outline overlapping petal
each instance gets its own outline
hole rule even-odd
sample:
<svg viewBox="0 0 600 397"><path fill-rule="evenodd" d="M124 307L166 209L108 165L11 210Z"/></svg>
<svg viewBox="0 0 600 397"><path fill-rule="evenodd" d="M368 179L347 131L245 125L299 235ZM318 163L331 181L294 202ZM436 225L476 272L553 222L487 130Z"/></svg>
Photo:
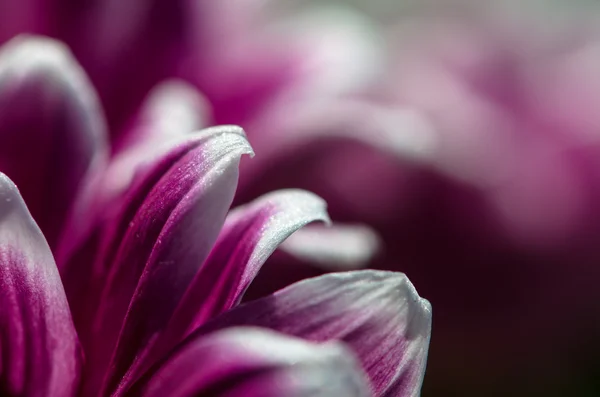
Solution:
<svg viewBox="0 0 600 397"><path fill-rule="evenodd" d="M119 357L112 369L111 379L115 382L122 376L134 359L134 353L139 347L144 345L164 326L199 268L208 255L219 233L234 195L238 174L238 166L241 155L253 153L241 129L234 127L218 127L206 130L190 140L194 140L195 145L188 145L181 158L172 163L174 157L167 157L150 172L148 177L130 201L133 217L123 217L121 224L122 238L115 236L119 246L112 261L110 273L102 295L100 308L95 317L93 334L107 339L109 348L123 324L115 357ZM102 356L111 348L97 352ZM165 170L166 163L172 165Z"/></svg>
<svg viewBox="0 0 600 397"><path fill-rule="evenodd" d="M424 374L431 328L431 306L427 301L419 297L409 280L402 273L366 270L353 272L328 274L320 277L299 282L265 298L244 304L221 316L194 333L201 334L224 327L243 325L254 325L273 329L288 334L314 341L341 340L349 344L356 353L372 382L375 393L379 396L418 396Z"/></svg>
<svg viewBox="0 0 600 397"><path fill-rule="evenodd" d="M238 208L228 215L227 220L210 255L198 271L162 334L152 345L143 346L143 350L137 352L137 364L132 373L139 373L165 354L193 330L207 321L238 304L243 294L266 260L282 241L301 227L313 221L328 221L325 202L313 194L297 190L287 190L265 195L249 205Z"/></svg>
<svg viewBox="0 0 600 397"><path fill-rule="evenodd" d="M371 395L367 380L353 354L339 343L315 344L282 335L271 331L251 328L233 328L189 341L169 357L155 373L138 384L130 395L152 397L166 396L215 395L231 397L277 397L282 396L299 397L303 396L326 397L359 397Z"/></svg>
<svg viewBox="0 0 600 397"><path fill-rule="evenodd" d="M78 390L82 360L76 333L71 318L68 305L52 255L42 233L31 216L16 187L4 174L0 174L0 328L0 349L2 353L0 364L0 393L9 395L69 397L75 395Z"/></svg>
<svg viewBox="0 0 600 397"><path fill-rule="evenodd" d="M105 130L100 110L92 88L84 74L66 47L59 43L45 38L22 36L14 39L0 49L0 170L10 176L18 186L34 218L39 225L51 247L55 249L62 229L71 215L71 208L84 179L105 162L107 153Z"/></svg>
<svg viewBox="0 0 600 397"><path fill-rule="evenodd" d="M133 196L141 201L155 182L149 175L155 172L155 178L159 178L172 163L197 144L195 136L185 136L202 127L204 114L208 111L202 96L190 86L178 80L170 80L159 85L150 93L142 109L127 128L127 132L112 148L113 153L109 164L97 178L89 180L76 203L78 217L73 217L80 222L71 222L66 233L69 239L63 239L55 254L68 294L80 296L81 292L70 289L88 291L86 280L90 280L92 270L98 275L105 275L102 265L112 258L117 247L108 247L119 243L113 237L115 226L126 216L128 222L133 215L127 216L126 211L135 211L139 202L129 205ZM95 266L78 266L82 262L94 262L99 260L96 254L97 250L107 252Z"/></svg>
<svg viewBox="0 0 600 397"><path fill-rule="evenodd" d="M287 23L255 29L254 3L230 27L214 17L231 7L153 0L145 3L127 0L91 1L67 7L59 0L48 31L66 38L91 75L108 110L112 134L132 133L115 140L109 163L101 114L91 87L67 51L54 41L28 38L14 41L0 52L0 169L13 174L55 254L86 357L83 387L79 387L80 362L78 341L50 250L12 183L0 176L0 275L1 320L7 318L7 333L3 335L0 393L35 395L122 395L130 392L151 395L221 394L230 396L379 395L418 395L425 364L430 324L430 307L417 296L406 277L380 272L355 273L309 280L223 315L238 304L267 257L295 230L315 220L328 220L323 200L307 192L289 191L267 195L225 217L235 194L240 156L253 152L239 127L220 127L185 136L203 122L206 106L194 89L182 83L160 85L136 119L130 115L156 80L177 72L209 90L206 94L217 108L214 117L248 119L283 97L278 113L286 115L290 92L308 87L309 93L341 94L375 75L363 72L371 57L329 51L331 44L357 41L362 35L337 35L337 25L285 47L286 40L262 41L277 31L291 38L298 32L286 32ZM271 166L290 153L331 137L414 158L429 150L429 141L388 139L388 124L374 128L386 138L364 139L361 131L378 111L349 101L325 101L302 108L292 120L261 118L271 129L261 147L279 146L285 150L265 157ZM317 342L301 341L265 330L239 329L205 335L209 330L237 324L261 325ZM338 339L349 342L374 384L370 386L365 374L346 348L320 343ZM338 66L350 63L355 67L347 79L337 73ZM313 50L313 43L324 45L303 63L298 61ZM158 365L130 391L130 387L157 361ZM185 338L189 337L166 361L159 361ZM370 41L359 46L373 55ZM193 46L196 55L183 54ZM231 44L223 54L223 43Z"/></svg>
<svg viewBox="0 0 600 397"><path fill-rule="evenodd" d="M282 243L265 264L244 294L243 299L246 302L267 296L298 281L334 271L346 271L363 269L375 260L381 257L382 251L382 243L377 233L366 225L354 224L347 224L336 222L331 225L315 224L309 225L297 231Z"/></svg>

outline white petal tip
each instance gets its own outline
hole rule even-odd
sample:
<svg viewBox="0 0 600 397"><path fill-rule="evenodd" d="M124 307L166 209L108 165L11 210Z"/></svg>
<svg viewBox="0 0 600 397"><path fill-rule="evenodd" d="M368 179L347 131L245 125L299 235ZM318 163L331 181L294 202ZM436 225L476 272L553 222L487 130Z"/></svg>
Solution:
<svg viewBox="0 0 600 397"><path fill-rule="evenodd" d="M197 136L205 136L211 138L223 138L228 137L232 138L232 143L235 142L235 146L240 148L235 153L246 154L253 158L254 154L254 151L248 140L244 130L241 127L233 125L220 125L200 130L197 134Z"/></svg>
<svg viewBox="0 0 600 397"><path fill-rule="evenodd" d="M325 227L321 225L311 225L298 231L288 238L280 247L284 251L297 258L331 271L340 270L353 270L363 268L380 252L382 244L377 234L369 227L362 225L347 225L335 223L330 227Z"/></svg>
<svg viewBox="0 0 600 397"><path fill-rule="evenodd" d="M71 52L66 45L59 41L49 38L41 36L25 35L20 35L9 41L0 48L0 73L4 72L8 69L12 70L16 73L27 73L33 70L48 71L59 71L65 68L71 68L74 62L74 58Z"/></svg>

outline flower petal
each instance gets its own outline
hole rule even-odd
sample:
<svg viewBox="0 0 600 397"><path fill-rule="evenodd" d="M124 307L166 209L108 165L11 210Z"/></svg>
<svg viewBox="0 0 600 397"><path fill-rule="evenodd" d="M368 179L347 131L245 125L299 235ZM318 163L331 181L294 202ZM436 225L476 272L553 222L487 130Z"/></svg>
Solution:
<svg viewBox="0 0 600 397"><path fill-rule="evenodd" d="M293 186L311 191L324 198L333 210L332 216L335 221L362 222L368 218L370 223L387 221L390 213L394 213L414 196L405 194L411 183L412 170L429 166L438 146L436 132L423 115L410 109L369 102L365 99L345 98L304 98L303 100L280 101L261 116L247 125L256 151L261 153L260 160L246 164L242 168L236 202L244 202L265 192Z"/></svg>
<svg viewBox="0 0 600 397"><path fill-rule="evenodd" d="M184 136L202 128L203 120L206 116L208 106L202 96L189 85L179 80L169 80L158 85L151 91L137 116L132 120L126 134L112 148L112 155L110 163L99 178L87 182L86 197L82 194L78 201L78 213L88 221L83 224L71 224L68 234L71 238L61 244L55 255L61 272L65 273L63 269L75 253L90 237L99 223L106 222L109 213L118 212L112 210L120 207L124 194L131 188L136 175L143 179L139 174L145 169L152 168L152 164L160 162L170 152L189 144L194 145Z"/></svg>
<svg viewBox="0 0 600 397"><path fill-rule="evenodd" d="M335 223L332 227L325 227L321 225L312 225L296 232L280 245L280 249L300 260L302 260L329 271L336 270L354 270L366 267L367 263L381 250L381 242L375 231L365 225Z"/></svg>
<svg viewBox="0 0 600 397"><path fill-rule="evenodd" d="M33 217L42 229L49 244L54 250L83 180L94 168L103 165L107 155L106 134L101 113L94 92L84 73L66 47L50 39L24 36L14 39L0 48L0 170L10 176L19 187Z"/></svg>
<svg viewBox="0 0 600 397"><path fill-rule="evenodd" d="M179 61L187 42L188 29L186 1L154 0L145 1L129 0L105 0L103 1L89 1L84 5L67 3L58 17L66 20L59 27L61 33L88 73L97 88L107 114L111 134L120 134L122 125L139 106L148 92L156 83L173 74L175 64Z"/></svg>
<svg viewBox="0 0 600 397"><path fill-rule="evenodd" d="M297 190L287 190L268 194L245 206L238 208L229 214L225 225L209 257L200 268L162 334L154 340L154 344L145 346L145 351L138 351L136 366L130 376L141 373L185 338L190 332L210 319L238 304L245 291L271 253L291 234L308 223L319 220L329 222L325 201L308 192Z"/></svg>
<svg viewBox="0 0 600 397"><path fill-rule="evenodd" d="M145 196L133 196L144 199L138 206L133 205L130 209L138 209L130 220L124 219L125 226L120 245L111 263L111 272L102 294L100 309L94 318L93 343L97 346L101 367L111 352L120 329L121 331L114 362L112 382L121 377L135 358L135 353L142 347L160 330L171 315L199 267L207 257L222 227L236 188L238 175L238 166L241 155L253 153L242 130L236 127L219 127L206 130L196 142L196 146L170 167ZM105 342L101 348L96 340L101 337ZM159 164L157 171L165 165Z"/></svg>
<svg viewBox="0 0 600 397"><path fill-rule="evenodd" d="M71 319L68 305L52 255L42 233L30 215L16 187L5 175L0 173L0 347L2 354L0 365L0 381L3 395L44 396L66 397L75 395L78 387L82 359L76 333Z"/></svg>
<svg viewBox="0 0 600 397"><path fill-rule="evenodd" d="M428 301L419 297L411 283L403 273L366 270L331 274L299 282L268 297L241 305L194 332L201 334L224 327L242 325L254 325L269 328L313 341L342 340L350 345L362 362L363 367L370 376L376 396L418 396L424 374L431 328L431 307Z"/></svg>
<svg viewBox="0 0 600 397"><path fill-rule="evenodd" d="M370 228L364 225L356 224L345 224L336 222L331 225L313 224L298 230L280 245L277 250L262 267L243 296L243 303L267 296L296 282L335 271L343 271L358 270L367 267L381 252L382 245L378 235Z"/></svg>
<svg viewBox="0 0 600 397"><path fill-rule="evenodd" d="M139 113L125 133L113 146L113 153L120 153L124 150L131 152L136 152L149 149L153 145L178 136L196 131L208 125L210 118L210 106L207 99L191 85L182 80L172 79L160 83L153 88L147 96Z"/></svg>
<svg viewBox="0 0 600 397"><path fill-rule="evenodd" d="M191 340L169 357L155 373L135 386L132 395L142 395L146 397L161 396L217 395L230 397L329 396L333 397L344 396L371 396L366 377L350 351L338 343L314 344L267 330L248 328L233 328L204 337Z"/></svg>

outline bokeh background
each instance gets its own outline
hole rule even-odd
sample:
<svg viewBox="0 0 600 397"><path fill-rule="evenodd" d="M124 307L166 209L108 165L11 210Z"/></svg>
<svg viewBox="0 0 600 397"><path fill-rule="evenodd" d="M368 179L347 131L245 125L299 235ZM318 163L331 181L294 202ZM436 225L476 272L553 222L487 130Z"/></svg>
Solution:
<svg viewBox="0 0 600 397"><path fill-rule="evenodd" d="M433 333L423 396L600 396L600 147L600 6L596 1L325 0L0 0L0 44L21 33L43 34L63 40L82 65L100 95L115 148L132 137L131 127L154 106L170 106L175 126L188 125L190 129L219 124L239 124L246 130L257 156L243 161L237 205L275 188L294 187L310 189L326 199L339 234L320 230L324 243L318 256L303 251L302 234L274 255L248 294L259 296L298 279L330 271L367 266L405 272L434 309Z"/></svg>

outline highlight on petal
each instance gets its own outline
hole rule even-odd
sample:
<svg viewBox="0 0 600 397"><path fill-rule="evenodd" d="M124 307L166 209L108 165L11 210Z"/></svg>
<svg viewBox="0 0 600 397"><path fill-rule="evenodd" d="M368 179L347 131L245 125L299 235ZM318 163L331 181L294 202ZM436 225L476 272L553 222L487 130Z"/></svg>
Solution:
<svg viewBox="0 0 600 397"><path fill-rule="evenodd" d="M197 271L208 255L222 227L237 185L239 160L243 154L253 154L241 128L226 126L208 129L191 138L193 145L185 145L172 152L151 170L133 193L119 225L110 239L120 247L114 251L113 259L107 258L111 268L100 302L99 311L95 316L92 343L104 359L98 360L104 365L120 331L109 387L114 387L133 361L137 352L164 327ZM95 342L94 338L102 338L105 344L102 348Z"/></svg>
<svg viewBox="0 0 600 397"><path fill-rule="evenodd" d="M217 395L232 397L278 397L282 396L297 397L311 396L320 397L359 397L371 395L366 377L352 353L340 343L315 344L299 339L293 338L268 330L256 328L233 328L189 341L176 351L151 375L146 377L135 386L130 395L150 397L166 396Z"/></svg>
<svg viewBox="0 0 600 397"><path fill-rule="evenodd" d="M210 105L207 99L191 85L183 80L171 79L157 84L148 94L133 124L115 146L114 151L118 153L124 150L138 152L151 149L152 146L173 138L196 131L207 126L210 121Z"/></svg>
<svg viewBox="0 0 600 397"><path fill-rule="evenodd" d="M343 273L334 273L296 283L267 297L244 304L224 314L191 335L202 334L225 327L248 325L270 328L280 332L318 342L333 340L343 340L354 350L370 378L376 395L381 396L418 396L425 370L431 327L431 307L428 301L419 297L413 286L404 274L384 271L365 270Z"/></svg>
<svg viewBox="0 0 600 397"><path fill-rule="evenodd" d="M2 392L9 395L69 397L76 393L79 385L81 362L81 354L77 337L71 318L68 305L56 266L48 245L42 233L32 218L15 185L5 175L0 173L0 327L0 349L2 353L0 361L0 381Z"/></svg>
<svg viewBox="0 0 600 397"><path fill-rule="evenodd" d="M19 36L0 48L0 171L9 175L18 185L28 207L52 248L57 244L61 231L71 214L73 204L85 178L104 164L107 154L106 132L101 111L91 84L67 48L59 42L45 38L30 36Z"/></svg>
<svg viewBox="0 0 600 397"><path fill-rule="evenodd" d="M321 225L311 225L296 232L280 245L279 249L298 259L314 265L326 270L355 270L366 266L369 261L381 250L381 242L375 231L366 225L360 225L335 223L327 228Z"/></svg>
<svg viewBox="0 0 600 397"><path fill-rule="evenodd" d="M264 195L248 205L237 208L229 214L223 229L208 258L199 269L185 294L161 335L156 337L153 345L147 345L144 352L138 352L135 373L140 373L159 358L165 354L197 327L239 303L245 291L267 259L281 242L297 230L311 222L318 221L329 222L325 201L311 193L299 190L284 190Z"/></svg>

